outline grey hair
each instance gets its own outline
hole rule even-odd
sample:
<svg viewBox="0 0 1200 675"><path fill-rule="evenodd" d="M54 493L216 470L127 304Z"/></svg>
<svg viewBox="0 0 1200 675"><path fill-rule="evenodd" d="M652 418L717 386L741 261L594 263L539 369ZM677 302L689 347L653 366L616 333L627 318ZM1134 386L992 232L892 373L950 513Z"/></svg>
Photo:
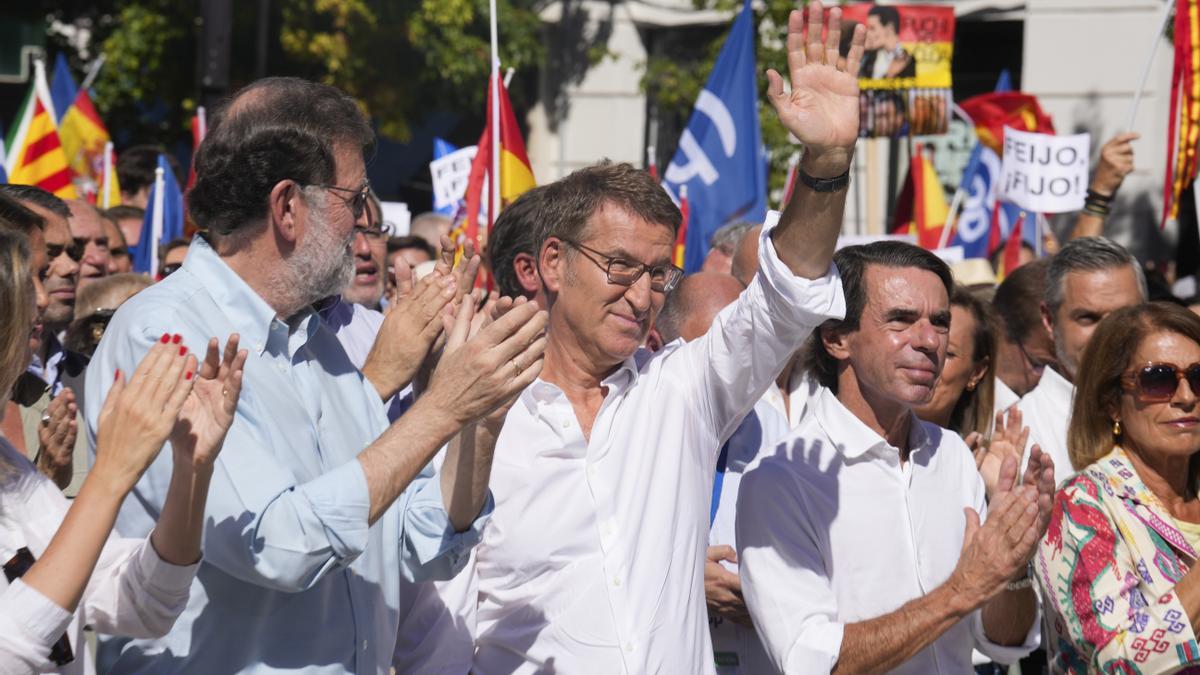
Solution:
<svg viewBox="0 0 1200 675"><path fill-rule="evenodd" d="M734 255L741 240L747 231L759 224L743 221L739 221L724 225L714 232L710 239L710 249L717 249L730 256Z"/></svg>
<svg viewBox="0 0 1200 675"><path fill-rule="evenodd" d="M1127 265L1132 266L1143 302L1148 298L1148 289L1144 273L1136 258L1123 247L1110 239L1099 237L1081 237L1070 241L1052 258L1048 267L1044 298L1044 303L1052 315L1056 315L1064 300L1066 275L1073 272L1086 272L1107 270Z"/></svg>

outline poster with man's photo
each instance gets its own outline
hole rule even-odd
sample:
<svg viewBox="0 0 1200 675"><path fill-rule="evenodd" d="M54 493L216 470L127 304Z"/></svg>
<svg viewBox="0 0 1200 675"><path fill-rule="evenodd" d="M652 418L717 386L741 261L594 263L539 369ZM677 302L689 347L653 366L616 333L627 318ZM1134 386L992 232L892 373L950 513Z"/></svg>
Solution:
<svg viewBox="0 0 1200 675"><path fill-rule="evenodd" d="M951 73L955 19L953 8L943 6L855 3L844 7L844 20L864 24L866 28L866 49L859 73L861 117L860 137L939 134L947 131L952 106ZM843 35L852 34L853 26L843 26Z"/></svg>

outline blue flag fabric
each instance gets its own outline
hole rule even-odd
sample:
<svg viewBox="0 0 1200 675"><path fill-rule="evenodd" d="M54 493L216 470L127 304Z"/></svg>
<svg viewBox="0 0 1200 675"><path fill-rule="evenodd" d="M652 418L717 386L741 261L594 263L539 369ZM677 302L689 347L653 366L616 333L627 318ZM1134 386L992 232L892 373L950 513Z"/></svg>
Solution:
<svg viewBox="0 0 1200 675"><path fill-rule="evenodd" d="M0 125L0 184L8 183L6 168L7 161L5 152L6 144L2 125Z"/></svg>
<svg viewBox="0 0 1200 675"><path fill-rule="evenodd" d="M681 186L686 185L690 216L685 244L685 269L691 273L702 267L712 234L723 225L738 221L762 222L766 214L766 160L762 145L757 106L758 102L754 22L749 0L745 0L716 61L706 85L700 94L672 161L664 173L664 185L678 199Z"/></svg>
<svg viewBox="0 0 1200 675"><path fill-rule="evenodd" d="M67 111L77 98L78 88L71 74L65 55L60 52L56 58L53 79L51 83L51 99L55 110L56 122L61 122Z"/></svg>
<svg viewBox="0 0 1200 675"><path fill-rule="evenodd" d="M988 247L994 208L999 208L1000 246L1005 242L1021 210L1010 202L997 202L996 189L1001 167L1001 159L993 150L977 142L964 170L961 184L966 191L961 213L955 224L955 234L950 246L962 246L965 258L986 258L989 254ZM995 89L996 93L1010 91L1012 87L1010 72L1006 69L1000 74ZM1023 227L1022 238L1036 250L1037 227Z"/></svg>
<svg viewBox="0 0 1200 675"><path fill-rule="evenodd" d="M163 169L162 229L161 237L155 240L153 233L157 202L158 182L151 187L147 204L148 206L137 245L132 247L130 252L135 272L157 275L158 270L154 268L153 262L156 258L155 251L158 245L184 236L184 213L183 196L175 176L170 167L165 156L161 154L158 157L158 168Z"/></svg>

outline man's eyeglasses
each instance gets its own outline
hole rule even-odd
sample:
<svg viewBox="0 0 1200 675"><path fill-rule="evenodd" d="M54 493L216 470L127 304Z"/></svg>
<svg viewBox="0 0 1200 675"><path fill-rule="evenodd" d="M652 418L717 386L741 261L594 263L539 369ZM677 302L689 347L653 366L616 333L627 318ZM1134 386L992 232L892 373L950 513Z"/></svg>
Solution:
<svg viewBox="0 0 1200 675"><path fill-rule="evenodd" d="M329 184L309 184L301 187L315 187L349 195L345 197L339 197L350 209L356 222L362 218L365 212L367 216L369 229L372 219L372 215L368 206L370 198L371 189L369 184L365 184L359 189L346 188Z"/></svg>
<svg viewBox="0 0 1200 675"><path fill-rule="evenodd" d="M1165 363L1148 363L1122 376L1121 387L1136 394L1142 401L1150 403L1163 403L1171 400L1176 393L1180 382L1186 379L1194 395L1200 395L1200 363L1194 363L1186 367Z"/></svg>
<svg viewBox="0 0 1200 675"><path fill-rule="evenodd" d="M361 226L355 226L354 231L357 234L361 234L370 241L379 241L386 238L387 234L384 230L381 224L375 224L373 223L365 227Z"/></svg>
<svg viewBox="0 0 1200 675"><path fill-rule="evenodd" d="M606 272L608 283L631 287L644 274L649 273L651 289L657 292L668 293L672 291L684 274L683 270L673 265L660 265L652 266L618 257L610 256L571 240L560 239L565 243L581 251L584 256ZM591 257L588 253L597 256L601 261Z"/></svg>
<svg viewBox="0 0 1200 675"><path fill-rule="evenodd" d="M77 240L73 240L71 244L66 245L46 243L47 260L53 261L65 253L75 262L80 262L85 254L86 242Z"/></svg>

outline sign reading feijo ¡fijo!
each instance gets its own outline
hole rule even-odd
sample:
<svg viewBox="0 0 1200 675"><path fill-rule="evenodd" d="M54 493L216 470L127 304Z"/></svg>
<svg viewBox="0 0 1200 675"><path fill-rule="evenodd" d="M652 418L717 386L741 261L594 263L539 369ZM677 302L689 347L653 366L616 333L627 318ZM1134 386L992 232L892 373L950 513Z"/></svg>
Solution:
<svg viewBox="0 0 1200 675"><path fill-rule="evenodd" d="M1090 135L1086 133L1068 136L1060 136L1020 131L1012 128L1005 128L999 194L1001 198L1012 202L1028 211L1040 213L1058 213L1078 210L1083 207L1088 185L1088 171Z"/></svg>

